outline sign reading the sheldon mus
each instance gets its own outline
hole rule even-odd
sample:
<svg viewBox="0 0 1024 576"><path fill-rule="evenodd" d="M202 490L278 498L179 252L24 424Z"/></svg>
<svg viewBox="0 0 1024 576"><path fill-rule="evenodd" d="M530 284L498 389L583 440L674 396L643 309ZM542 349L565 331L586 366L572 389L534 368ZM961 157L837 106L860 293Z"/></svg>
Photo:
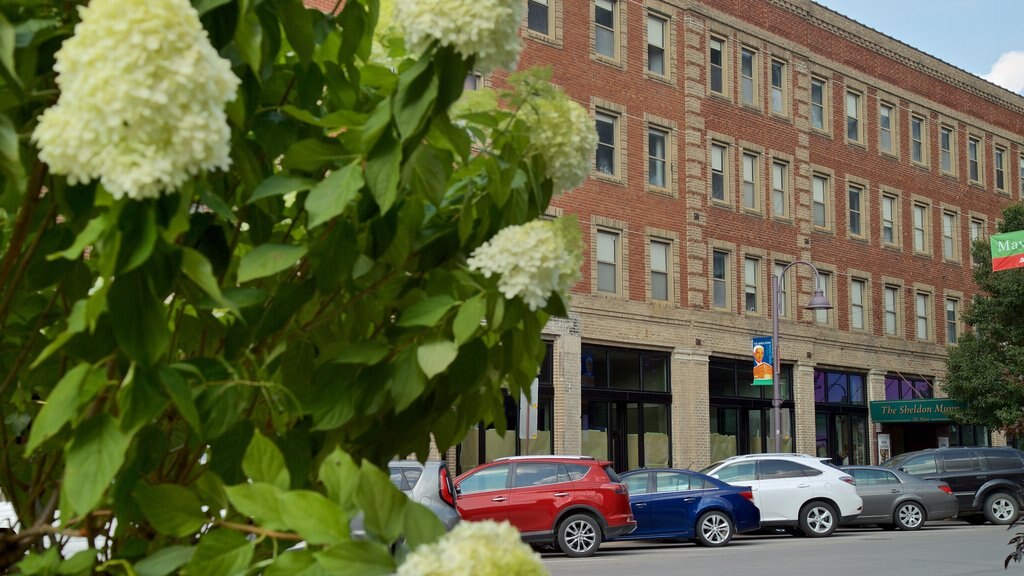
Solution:
<svg viewBox="0 0 1024 576"><path fill-rule="evenodd" d="M951 409L962 407L959 402L949 399L920 399L922 400L899 401L876 401L870 402L870 412L872 420L876 422L947 422L951 420L948 414Z"/></svg>
<svg viewBox="0 0 1024 576"><path fill-rule="evenodd" d="M1007 270L1017 268L1024 268L1024 230L1007 233L994 235L990 237L990 243L992 259L992 271L998 271Z"/></svg>

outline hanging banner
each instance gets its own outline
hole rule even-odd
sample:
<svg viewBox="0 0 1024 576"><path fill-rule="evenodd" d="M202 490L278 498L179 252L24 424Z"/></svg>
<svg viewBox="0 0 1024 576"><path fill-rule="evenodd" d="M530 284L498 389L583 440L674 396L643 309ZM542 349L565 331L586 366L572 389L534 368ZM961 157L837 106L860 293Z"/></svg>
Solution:
<svg viewBox="0 0 1024 576"><path fill-rule="evenodd" d="M754 376L753 385L758 386L769 386L773 385L773 354L772 337L765 336L752 338L752 351L754 359L753 378Z"/></svg>
<svg viewBox="0 0 1024 576"><path fill-rule="evenodd" d="M1024 230L990 236L990 244L992 259L992 271L1008 270L1018 268L1024 268Z"/></svg>

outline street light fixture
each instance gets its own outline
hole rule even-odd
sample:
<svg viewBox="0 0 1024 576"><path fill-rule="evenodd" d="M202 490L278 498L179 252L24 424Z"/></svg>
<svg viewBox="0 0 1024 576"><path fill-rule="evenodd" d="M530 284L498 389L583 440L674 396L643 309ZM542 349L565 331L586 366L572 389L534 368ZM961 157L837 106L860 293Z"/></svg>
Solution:
<svg viewBox="0 0 1024 576"><path fill-rule="evenodd" d="M785 266L779 274L772 276L772 306L773 326L772 345L773 367L773 399L772 403L774 424L774 452L781 452L781 408L782 402L780 380L781 376L780 367L779 340L779 302L781 295L782 278L791 267L797 264L803 264L809 266L815 273L815 286L818 286L819 273L816 267L808 261L797 260ZM833 307L821 289L816 288L812 297L804 309L812 310L827 310Z"/></svg>

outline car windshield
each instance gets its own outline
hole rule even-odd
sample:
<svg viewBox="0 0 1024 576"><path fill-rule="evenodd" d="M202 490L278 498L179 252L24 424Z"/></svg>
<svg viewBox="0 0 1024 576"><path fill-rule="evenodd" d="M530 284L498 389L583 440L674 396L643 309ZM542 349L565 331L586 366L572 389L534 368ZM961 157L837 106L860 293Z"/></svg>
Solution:
<svg viewBox="0 0 1024 576"><path fill-rule="evenodd" d="M699 469L699 473L709 475L711 470L721 465L724 461L720 461L712 464L700 470Z"/></svg>
<svg viewBox="0 0 1024 576"><path fill-rule="evenodd" d="M881 462L880 465L891 468L897 468L907 460L913 453L905 453L907 454L902 454Z"/></svg>

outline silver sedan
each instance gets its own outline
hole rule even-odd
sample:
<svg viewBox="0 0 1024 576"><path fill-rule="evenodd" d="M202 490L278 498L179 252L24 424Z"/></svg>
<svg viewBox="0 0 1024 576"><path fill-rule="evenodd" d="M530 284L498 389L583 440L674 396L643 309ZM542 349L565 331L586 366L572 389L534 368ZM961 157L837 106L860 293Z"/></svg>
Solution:
<svg viewBox="0 0 1024 576"><path fill-rule="evenodd" d="M842 525L847 526L875 524L887 529L917 530L925 521L951 518L957 514L957 501L948 484L939 481L925 480L897 470L875 466L848 466L841 468L853 476L857 492L863 500L863 513Z"/></svg>

